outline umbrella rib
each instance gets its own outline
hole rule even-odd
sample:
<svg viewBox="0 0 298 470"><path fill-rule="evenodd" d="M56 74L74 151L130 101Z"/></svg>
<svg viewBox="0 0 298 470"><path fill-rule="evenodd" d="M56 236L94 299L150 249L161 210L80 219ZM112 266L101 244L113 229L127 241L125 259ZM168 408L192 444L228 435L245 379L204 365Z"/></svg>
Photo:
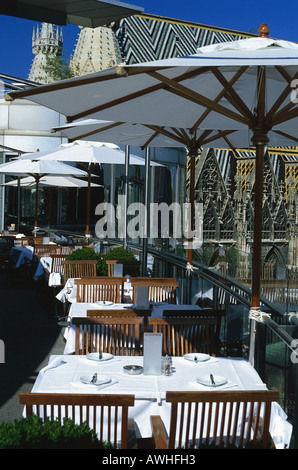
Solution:
<svg viewBox="0 0 298 470"><path fill-rule="evenodd" d="M241 67L232 78L229 82L228 82L230 86L233 86L236 82L243 74L246 71L247 67ZM206 119L209 114L211 110L207 108L204 112L196 122L193 126L192 130L194 130L200 126L202 122ZM226 94L226 90L224 89L215 97L214 102L216 103L220 101Z"/></svg>
<svg viewBox="0 0 298 470"><path fill-rule="evenodd" d="M150 72L149 75L153 77L167 85L168 85L167 90L168 91L191 101L227 117L233 120L241 123L247 125L249 124L249 120L245 117L238 114L233 111L228 109L212 100L184 86L172 79L170 79L158 73L154 72Z"/></svg>
<svg viewBox="0 0 298 470"><path fill-rule="evenodd" d="M274 118L274 116L276 112L284 101L288 96L291 88L291 81L297 78L298 76L298 72L295 74L293 78L292 78L287 74L285 70L280 67L277 66L276 68L285 79L287 81L287 85L284 90L280 95L267 114L266 119L269 121Z"/></svg>
<svg viewBox="0 0 298 470"><path fill-rule="evenodd" d="M149 94L161 89L165 88L165 86L162 82L152 86L138 91L122 97L120 97L112 101L81 112L71 116L67 116L66 122L71 122L78 119L82 118L101 111L126 102L147 94ZM207 70L202 68L198 70L192 71L187 74L182 75L176 78L177 82L183 80L186 78L190 78L199 74ZM124 78L120 76L116 77L112 76L112 78Z"/></svg>
<svg viewBox="0 0 298 470"><path fill-rule="evenodd" d="M224 137L235 132L235 130L226 130L224 131L218 131L218 133L214 135L209 138L203 139L201 141L201 137L198 141L200 146L205 145L208 143L211 143L216 140Z"/></svg>
<svg viewBox="0 0 298 470"><path fill-rule="evenodd" d="M15 99L23 98L28 96L32 96L58 90L62 90L79 86L84 85L100 82L113 79L117 79L120 77L115 74L110 74L103 77L93 76L86 78L73 78L55 83L51 84L41 85L37 87L23 90L10 92L5 95L5 101L12 101Z"/></svg>
<svg viewBox="0 0 298 470"><path fill-rule="evenodd" d="M227 93L225 93L226 99L228 99L233 106L244 116L251 120L253 119L253 115L249 109L229 82L226 79L222 74L217 67L212 67L211 70L213 74L221 84Z"/></svg>
<svg viewBox="0 0 298 470"><path fill-rule="evenodd" d="M151 125L146 125L146 127L156 132L164 135L180 143L185 143L183 138L178 135L176 135L174 134L162 127ZM145 148L145 145L144 146Z"/></svg>
<svg viewBox="0 0 298 470"><path fill-rule="evenodd" d="M113 128L121 125L125 123L121 122L116 122L109 125L99 129L99 128L96 129L80 135L77 135L73 138L68 139L69 142L71 142L85 138L101 132L109 130ZM60 128L58 129L63 131L63 128ZM67 129L67 127L64 128Z"/></svg>
<svg viewBox="0 0 298 470"><path fill-rule="evenodd" d="M298 138L291 135L287 133L283 132L279 130L274 130L273 132L277 134L292 140L298 142Z"/></svg>

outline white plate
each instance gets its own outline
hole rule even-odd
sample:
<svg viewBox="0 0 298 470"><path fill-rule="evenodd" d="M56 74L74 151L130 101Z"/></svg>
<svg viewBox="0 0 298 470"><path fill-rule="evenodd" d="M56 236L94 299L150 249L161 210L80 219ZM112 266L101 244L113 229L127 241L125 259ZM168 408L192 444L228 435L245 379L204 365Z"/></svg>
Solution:
<svg viewBox="0 0 298 470"><path fill-rule="evenodd" d="M96 303L101 306L110 306L115 304L111 301L97 301Z"/></svg>
<svg viewBox="0 0 298 470"><path fill-rule="evenodd" d="M195 361L199 362L203 362L209 360L210 358L211 357L207 354L201 353L188 353L190 354L185 354L184 357L187 360L195 362Z"/></svg>
<svg viewBox="0 0 298 470"><path fill-rule="evenodd" d="M202 385L209 387L216 387L221 386L227 383L228 381L225 377L219 376L213 376L213 377L215 384L216 385L212 384L211 380L210 375L204 375L206 376L201 376L197 378L197 382L201 384Z"/></svg>
<svg viewBox="0 0 298 470"><path fill-rule="evenodd" d="M86 357L91 360L99 362L105 361L109 360L113 358L113 355L108 353L102 353L102 357L100 360L99 355L99 353L97 352L93 353L88 353Z"/></svg>
<svg viewBox="0 0 298 470"><path fill-rule="evenodd" d="M107 376L98 374L96 382L92 384L97 386L111 382L111 378ZM80 377L81 382L85 384L91 384L91 381L94 374L90 374L85 376Z"/></svg>

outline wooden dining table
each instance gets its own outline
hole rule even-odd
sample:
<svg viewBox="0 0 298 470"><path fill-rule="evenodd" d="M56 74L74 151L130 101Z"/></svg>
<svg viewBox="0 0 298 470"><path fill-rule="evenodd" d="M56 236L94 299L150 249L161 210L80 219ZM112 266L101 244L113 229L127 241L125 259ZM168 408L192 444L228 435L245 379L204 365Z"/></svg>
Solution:
<svg viewBox="0 0 298 470"><path fill-rule="evenodd" d="M129 417L134 419L136 425L137 437L147 438L151 436L150 415L161 415L166 431L169 429L170 415L170 406L165 399L167 391L234 390L266 390L266 385L249 362L242 358L235 358L209 357L201 362L195 362L184 357L172 357L171 373L169 376L161 375L129 375L124 370L124 366L133 365L143 366L144 357L114 356L104 360L91 360L87 356L71 355L62 355L60 356L51 356L48 365L40 371L34 384L32 392L61 393L82 393L131 394L135 395L135 405L129 411ZM273 402L270 432L277 448L283 448L288 446L291 438L292 428L285 413L278 403ZM218 378L225 378L226 382L215 387L208 383L202 384L202 379L210 374L212 374L216 382ZM104 379L105 383L99 386L86 383L86 378L92 377L95 372Z"/></svg>

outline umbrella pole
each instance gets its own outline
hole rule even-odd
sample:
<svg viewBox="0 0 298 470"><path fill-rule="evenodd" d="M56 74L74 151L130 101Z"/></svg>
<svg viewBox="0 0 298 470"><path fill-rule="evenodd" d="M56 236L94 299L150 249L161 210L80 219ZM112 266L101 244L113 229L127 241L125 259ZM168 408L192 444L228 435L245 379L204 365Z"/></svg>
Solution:
<svg viewBox="0 0 298 470"><path fill-rule="evenodd" d="M87 199L87 205L86 224L86 236L89 237L89 233L90 217L90 198L91 180L91 169L88 169L88 180Z"/></svg>
<svg viewBox="0 0 298 470"><path fill-rule="evenodd" d="M193 142L189 149L190 165L190 174L189 189L190 211L190 226L191 232L193 235L194 227L195 203L195 174L196 160L198 149L196 144ZM188 248L187 259L187 266L186 289L186 300L188 304L191 304L192 292L192 266L193 256L192 239L187 242L191 244Z"/></svg>
<svg viewBox="0 0 298 470"><path fill-rule="evenodd" d="M263 211L262 207L263 203L263 177L264 155L265 147L267 143L267 136L263 134L260 140L254 142L256 147L255 178L255 191L254 214L254 234L253 245L252 268L252 287L251 291L250 328L250 337L249 362L254 366L256 360L255 356L256 322L258 320L260 309L260 298L261 276L261 261L262 239L262 227Z"/></svg>
<svg viewBox="0 0 298 470"><path fill-rule="evenodd" d="M36 181L36 188L35 205L35 215L34 230L35 236L36 236L38 220L38 199L39 181L39 177L37 176L35 177Z"/></svg>

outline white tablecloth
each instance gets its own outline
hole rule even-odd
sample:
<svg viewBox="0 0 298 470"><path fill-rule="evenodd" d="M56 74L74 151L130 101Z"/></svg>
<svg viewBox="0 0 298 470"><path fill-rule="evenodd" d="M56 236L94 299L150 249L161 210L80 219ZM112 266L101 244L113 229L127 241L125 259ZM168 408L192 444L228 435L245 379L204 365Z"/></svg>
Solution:
<svg viewBox="0 0 298 470"><path fill-rule="evenodd" d="M67 301L70 303L76 303L76 296L77 288L74 282L76 280L73 278L69 278L65 284L65 285L61 291L56 295L56 298L63 303ZM124 296L128 296L130 294L131 290L131 284L128 282L124 282Z"/></svg>
<svg viewBox="0 0 298 470"><path fill-rule="evenodd" d="M84 356L55 356L50 358L49 365L39 373L32 392L88 393L135 394L135 406L129 410L129 417L134 418L141 437L151 437L150 415L160 415L167 429L169 429L170 411L170 405L165 402L166 391L172 390L195 391L212 389L199 384L196 379L200 376L212 373L215 376L223 376L228 379L228 383L216 390L263 390L267 388L253 367L245 360L241 358L212 358L208 361L196 364L179 357L173 357L172 370L172 376L149 376L144 375L132 376L125 374L123 370L123 365L143 365L143 357L116 357L110 360L99 363L88 359ZM281 448L288 444L291 436L292 427L287 421L287 416L278 404L274 403L270 428L271 434L277 446ZM111 377L111 383L101 387L81 384L80 377L96 372Z"/></svg>

